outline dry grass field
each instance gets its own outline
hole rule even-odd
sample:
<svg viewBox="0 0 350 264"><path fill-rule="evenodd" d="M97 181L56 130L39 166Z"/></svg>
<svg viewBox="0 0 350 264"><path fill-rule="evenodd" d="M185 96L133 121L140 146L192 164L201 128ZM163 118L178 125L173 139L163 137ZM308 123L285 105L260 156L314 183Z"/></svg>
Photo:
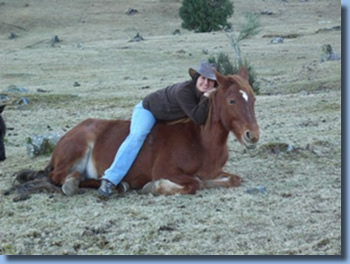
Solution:
<svg viewBox="0 0 350 264"><path fill-rule="evenodd" d="M248 152L231 136L229 140L230 157L224 169L242 176L244 182L241 187L233 189L200 190L196 195L168 196L142 195L135 191L113 196L109 201L99 200L95 190L86 190L81 194L72 197L56 194L39 193L24 201L13 202L14 195L0 195L0 253L4 255L30 254L35 255L242 255L341 255L341 60L321 62L321 46L329 43L341 57L341 16L340 1L327 0L313 1L287 0L234 0L234 15L230 19L237 34L245 22L245 13L249 12L257 15L260 22L259 33L241 42L242 53L254 67L257 74L261 92L256 101L256 114L261 130L261 139L256 150ZM195 33L182 29L178 12L181 0L114 1L110 0L93 1L1 0L0 5L0 93L0 103L8 104L3 114L8 128L6 138L7 160L0 163L0 192L10 188L16 172L23 168L42 169L49 160L49 156L29 157L25 145L26 137L54 132L63 133L88 117L128 119L135 104L149 93L173 83L188 79L188 68L197 66L199 61L222 52L236 58L228 39L223 32ZM267 192L253 194L246 191L262 184ZM280 36L284 37L284 43L272 44L271 38ZM128 42L138 33L143 36L144 41ZM132 16L124 14L129 7L140 11ZM24 97L30 101L25 106L18 103ZM51 40L55 35L61 41L52 45ZM172 35L176 29L180 29L180 34ZM18 37L10 38L10 33L15 33Z"/></svg>

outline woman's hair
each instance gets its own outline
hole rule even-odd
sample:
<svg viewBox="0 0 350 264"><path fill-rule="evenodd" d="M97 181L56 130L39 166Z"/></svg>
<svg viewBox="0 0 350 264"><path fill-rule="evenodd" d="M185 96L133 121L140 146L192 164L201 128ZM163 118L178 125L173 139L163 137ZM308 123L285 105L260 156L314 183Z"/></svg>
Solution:
<svg viewBox="0 0 350 264"><path fill-rule="evenodd" d="M194 84L196 84L198 79L200 76L200 75L201 74L197 73L192 76L192 81L193 79Z"/></svg>

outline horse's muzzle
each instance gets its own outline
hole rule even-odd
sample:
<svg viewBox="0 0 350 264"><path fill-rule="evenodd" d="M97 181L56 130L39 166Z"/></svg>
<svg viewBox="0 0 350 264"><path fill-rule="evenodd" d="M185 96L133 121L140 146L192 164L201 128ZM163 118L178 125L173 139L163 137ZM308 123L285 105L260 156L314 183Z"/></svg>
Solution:
<svg viewBox="0 0 350 264"><path fill-rule="evenodd" d="M243 133L242 138L242 142L244 146L248 149L255 149L258 141L259 141L259 133L257 129L257 132L252 132L251 130L247 130Z"/></svg>

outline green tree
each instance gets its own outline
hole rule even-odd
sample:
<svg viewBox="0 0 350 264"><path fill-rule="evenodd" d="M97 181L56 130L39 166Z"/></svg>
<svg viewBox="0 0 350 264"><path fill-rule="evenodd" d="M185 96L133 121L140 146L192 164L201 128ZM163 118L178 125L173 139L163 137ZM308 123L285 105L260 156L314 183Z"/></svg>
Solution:
<svg viewBox="0 0 350 264"><path fill-rule="evenodd" d="M182 5L179 10L179 14L183 21L182 26L183 28L196 31L197 32L206 32L217 31L221 29L221 27L231 28L231 24L226 20L233 15L233 3L229 0L183 0Z"/></svg>

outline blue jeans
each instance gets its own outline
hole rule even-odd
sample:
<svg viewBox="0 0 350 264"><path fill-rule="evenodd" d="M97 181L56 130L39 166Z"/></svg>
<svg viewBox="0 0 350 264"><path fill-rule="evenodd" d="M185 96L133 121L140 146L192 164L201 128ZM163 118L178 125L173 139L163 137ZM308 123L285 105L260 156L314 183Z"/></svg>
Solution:
<svg viewBox="0 0 350 264"><path fill-rule="evenodd" d="M129 136L128 134L127 138L123 142L119 148L112 164L105 172L103 178L108 180L115 185L119 184L123 178L127 173L132 165L138 154L147 136L150 132L156 122L155 118L151 112L144 108L141 100L134 108L131 120Z"/></svg>

